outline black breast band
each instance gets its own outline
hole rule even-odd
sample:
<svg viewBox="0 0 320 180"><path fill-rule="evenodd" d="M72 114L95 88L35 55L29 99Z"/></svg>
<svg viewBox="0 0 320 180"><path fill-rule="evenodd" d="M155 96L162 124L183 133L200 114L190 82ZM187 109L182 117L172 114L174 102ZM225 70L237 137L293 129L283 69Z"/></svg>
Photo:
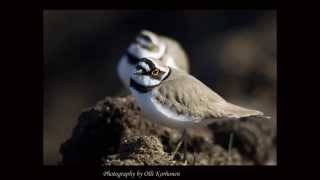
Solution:
<svg viewBox="0 0 320 180"><path fill-rule="evenodd" d="M155 87L159 85L149 86L143 86L139 84L135 81L132 79L130 79L130 86L133 87L133 88L141 93L146 93L153 89Z"/></svg>

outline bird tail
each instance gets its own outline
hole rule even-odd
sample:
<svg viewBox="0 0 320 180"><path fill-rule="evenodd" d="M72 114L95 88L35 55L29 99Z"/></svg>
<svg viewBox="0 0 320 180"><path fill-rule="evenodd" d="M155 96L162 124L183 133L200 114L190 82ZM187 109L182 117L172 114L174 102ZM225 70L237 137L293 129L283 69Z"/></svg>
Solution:
<svg viewBox="0 0 320 180"><path fill-rule="evenodd" d="M257 110L249 109L235 105L230 103L226 103L224 108L225 112L231 116L231 118L240 118L254 116L258 116L263 117L269 119L272 117L266 116L265 116L263 112Z"/></svg>

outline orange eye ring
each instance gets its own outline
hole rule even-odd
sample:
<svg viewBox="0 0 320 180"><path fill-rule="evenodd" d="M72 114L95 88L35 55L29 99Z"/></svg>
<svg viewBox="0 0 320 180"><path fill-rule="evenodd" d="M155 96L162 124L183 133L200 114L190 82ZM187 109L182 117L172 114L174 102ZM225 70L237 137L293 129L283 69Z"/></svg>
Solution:
<svg viewBox="0 0 320 180"><path fill-rule="evenodd" d="M152 76L158 76L160 72L160 70L158 69L154 69L151 73Z"/></svg>

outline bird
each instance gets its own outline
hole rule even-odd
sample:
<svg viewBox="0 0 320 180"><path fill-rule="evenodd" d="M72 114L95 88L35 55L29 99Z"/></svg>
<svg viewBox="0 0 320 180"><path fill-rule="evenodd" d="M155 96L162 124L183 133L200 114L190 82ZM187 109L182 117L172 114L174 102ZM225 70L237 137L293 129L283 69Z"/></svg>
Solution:
<svg viewBox="0 0 320 180"><path fill-rule="evenodd" d="M185 138L186 129L194 127L205 126L214 123L219 123L227 121L238 120L245 117L256 116L266 117L263 112L243 107L230 103L217 93L192 75L180 70L167 66L161 61L154 58L141 58L132 74L130 78L130 90L142 112L148 120L168 127L177 129L182 131L182 138L172 155L174 157L178 149Z"/></svg>
<svg viewBox="0 0 320 180"><path fill-rule="evenodd" d="M189 61L186 53L182 46L175 40L171 38L159 35L155 33L148 30L141 30L136 37L134 41L130 44L125 53L121 57L118 63L117 70L118 75L122 83L125 87L129 88L131 72L135 69L135 66L141 58L148 57L158 59L168 66L188 72L189 72Z"/></svg>

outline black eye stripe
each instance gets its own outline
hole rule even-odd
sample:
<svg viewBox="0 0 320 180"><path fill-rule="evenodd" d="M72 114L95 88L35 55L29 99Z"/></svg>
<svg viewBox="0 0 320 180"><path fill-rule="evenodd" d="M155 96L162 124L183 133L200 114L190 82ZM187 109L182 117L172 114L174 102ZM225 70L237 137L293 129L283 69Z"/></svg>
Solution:
<svg viewBox="0 0 320 180"><path fill-rule="evenodd" d="M140 43L136 40L134 43L144 49L148 50L148 51L152 49L150 48L154 49L152 48L158 49L158 46L152 42L150 42L147 44L142 44Z"/></svg>
<svg viewBox="0 0 320 180"><path fill-rule="evenodd" d="M144 58L143 57L141 61L146 63L149 67L151 70L151 71L155 69L156 67L153 62L148 59Z"/></svg>
<svg viewBox="0 0 320 180"><path fill-rule="evenodd" d="M148 42L152 42L152 40L149 36L142 34L141 35L140 33L139 38L143 39Z"/></svg>
<svg viewBox="0 0 320 180"><path fill-rule="evenodd" d="M144 93L148 92L154 88L160 85L161 84L159 84L152 86L143 86L139 84L132 79L130 77L130 86L137 90L138 91L142 93ZM161 81L163 81L169 77L171 73L171 68L169 68L169 71L165 78Z"/></svg>
<svg viewBox="0 0 320 180"><path fill-rule="evenodd" d="M151 73L156 69L158 68L155 68L148 72L146 70L144 67L138 64L136 68L137 68L137 70L141 69L142 71L141 75L148 75L155 79L156 79L160 80L162 76L165 72L160 70L161 69L157 69L160 71L159 72L157 76L155 76Z"/></svg>
<svg viewBox="0 0 320 180"><path fill-rule="evenodd" d="M146 69L138 64L136 68L138 70L140 70L141 68L142 72L141 74L143 75L147 75L150 73L146 71Z"/></svg>
<svg viewBox="0 0 320 180"><path fill-rule="evenodd" d="M138 44L144 49L149 50L149 47L143 44Z"/></svg>

